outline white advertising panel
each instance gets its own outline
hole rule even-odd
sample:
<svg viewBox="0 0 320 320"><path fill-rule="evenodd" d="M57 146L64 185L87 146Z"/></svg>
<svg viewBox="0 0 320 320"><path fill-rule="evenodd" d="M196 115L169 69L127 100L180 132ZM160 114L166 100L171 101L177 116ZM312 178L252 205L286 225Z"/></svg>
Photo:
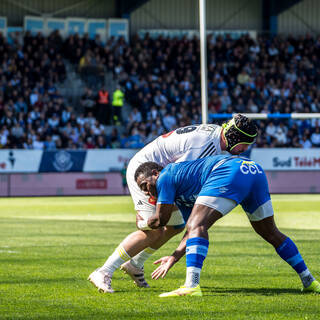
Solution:
<svg viewBox="0 0 320 320"><path fill-rule="evenodd" d="M262 166L265 171L275 170L276 171L285 171L289 170L302 171L306 170L311 171L315 171L320 170L320 148L306 149L294 148L282 149L278 148L262 149L256 149L254 148L251 153L250 158L258 163Z"/></svg>
<svg viewBox="0 0 320 320"><path fill-rule="evenodd" d="M11 173L32 172L38 172L42 156L42 150L11 150L0 150L0 173Z"/></svg>
<svg viewBox="0 0 320 320"><path fill-rule="evenodd" d="M124 164L129 162L129 161L135 154L139 150L131 149L115 149L113 150L88 150L87 153L84 165L83 172L98 172L117 171L121 170L124 166Z"/></svg>

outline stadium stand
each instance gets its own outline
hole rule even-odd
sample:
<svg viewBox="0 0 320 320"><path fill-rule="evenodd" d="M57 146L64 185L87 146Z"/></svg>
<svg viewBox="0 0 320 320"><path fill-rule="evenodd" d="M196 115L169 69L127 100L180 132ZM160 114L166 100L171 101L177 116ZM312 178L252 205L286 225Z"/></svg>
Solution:
<svg viewBox="0 0 320 320"><path fill-rule="evenodd" d="M142 39L135 35L128 44L122 39L110 38L105 45L97 38L92 40L87 37L70 36L64 40L56 31L46 38L40 34L33 36L27 32L21 40L18 36L11 45L6 38L0 35L0 148L46 149L141 148L159 135L178 127L201 122L199 42L197 38L189 39L167 38L161 37L153 39L147 35ZM246 35L238 39L208 37L208 79L209 113L304 113L320 113L320 66L317 57L320 53L320 39L306 35L299 37L270 37L260 36L255 40ZM256 147L294 147L303 148L320 147L320 119L288 120L279 118L266 121L258 121L260 133ZM124 117L120 126L115 121L112 99L115 87L108 91L105 75L111 73L114 82L120 84L131 109L128 117ZM68 77L68 65L75 66L77 77L85 83L86 88L78 87L78 101L72 103L61 94L57 87L62 87ZM99 93L107 92L107 96Z"/></svg>

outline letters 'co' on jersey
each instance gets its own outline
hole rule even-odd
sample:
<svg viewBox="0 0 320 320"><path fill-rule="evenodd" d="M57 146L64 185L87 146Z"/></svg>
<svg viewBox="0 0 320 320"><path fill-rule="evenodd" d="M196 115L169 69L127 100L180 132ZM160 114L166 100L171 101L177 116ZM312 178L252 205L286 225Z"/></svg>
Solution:
<svg viewBox="0 0 320 320"><path fill-rule="evenodd" d="M183 214L185 221L187 220L198 196L220 197L234 200L237 204L241 204L244 210L249 213L253 213L258 208L270 199L267 180L263 169L253 161L245 158L233 156L219 155L220 156L210 157L193 161L171 164L161 171L160 175L157 181L158 203L171 204L175 203Z"/></svg>
<svg viewBox="0 0 320 320"><path fill-rule="evenodd" d="M177 162L187 161L214 155L221 153L220 140L221 130L221 126L211 124L206 125L193 125L177 129L159 137L149 144L136 154L132 160L135 162L143 163L149 161L155 162L164 167L170 163Z"/></svg>

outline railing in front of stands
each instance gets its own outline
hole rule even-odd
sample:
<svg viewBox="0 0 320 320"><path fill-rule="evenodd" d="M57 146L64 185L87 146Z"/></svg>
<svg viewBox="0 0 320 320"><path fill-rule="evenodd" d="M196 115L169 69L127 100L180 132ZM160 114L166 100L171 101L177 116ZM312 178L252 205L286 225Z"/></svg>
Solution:
<svg viewBox="0 0 320 320"><path fill-rule="evenodd" d="M244 113L242 114L248 117L248 118L255 119L259 119L263 120L270 119L320 119L320 113ZM209 113L209 120L220 119L225 119L232 118L236 113L230 114L232 113L221 113L217 114Z"/></svg>

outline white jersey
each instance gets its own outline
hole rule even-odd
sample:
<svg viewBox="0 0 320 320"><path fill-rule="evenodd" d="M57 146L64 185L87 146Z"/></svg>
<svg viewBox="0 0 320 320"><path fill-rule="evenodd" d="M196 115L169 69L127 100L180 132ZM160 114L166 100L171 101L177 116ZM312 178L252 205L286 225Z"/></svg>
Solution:
<svg viewBox="0 0 320 320"><path fill-rule="evenodd" d="M145 195L139 188L134 179L134 175L136 170L142 163L150 161L155 162L164 167L170 163L194 160L208 156L216 155L221 153L220 139L221 135L221 126L211 124L209 125L193 125L177 129L159 137L139 151L131 160L128 165L127 172L127 180L129 189L137 211L145 219L152 215L155 211L155 200ZM176 225L180 223L172 223Z"/></svg>
<svg viewBox="0 0 320 320"><path fill-rule="evenodd" d="M149 161L155 162L164 167L170 163L194 160L208 156L216 155L221 153L220 141L221 127L217 125L194 125L177 129L159 137L145 147L136 154L131 161L142 163Z"/></svg>

